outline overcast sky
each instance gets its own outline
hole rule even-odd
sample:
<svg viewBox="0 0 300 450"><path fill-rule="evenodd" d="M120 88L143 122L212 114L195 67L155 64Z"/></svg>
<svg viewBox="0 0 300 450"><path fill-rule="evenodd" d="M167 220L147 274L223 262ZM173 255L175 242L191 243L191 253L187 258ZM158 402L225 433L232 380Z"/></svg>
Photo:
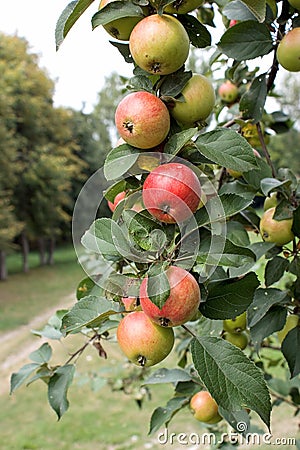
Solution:
<svg viewBox="0 0 300 450"><path fill-rule="evenodd" d="M40 66L47 69L50 78L56 82L56 87L54 99L56 106L70 106L77 109L81 108L83 101L89 107L95 103L98 93L103 85L104 77L108 75L114 70L129 76L132 72L132 66L124 62L120 52L109 43L110 36L100 26L92 32L91 23L91 17L98 9L98 1L94 2L73 27L57 53L56 51L54 34L56 22L62 11L70 0L9 0L2 3L0 18L0 31L9 34L16 34L20 37L24 37L29 41L32 51L40 56Z"/></svg>

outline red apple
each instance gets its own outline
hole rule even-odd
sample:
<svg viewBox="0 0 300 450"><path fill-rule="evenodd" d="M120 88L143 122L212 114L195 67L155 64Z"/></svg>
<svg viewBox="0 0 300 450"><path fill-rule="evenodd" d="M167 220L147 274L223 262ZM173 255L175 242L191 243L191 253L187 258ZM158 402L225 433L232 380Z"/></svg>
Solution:
<svg viewBox="0 0 300 450"><path fill-rule="evenodd" d="M226 80L225 82L221 84L218 90L219 95L222 100L227 103L233 103L237 98L239 94L239 92L238 87L229 80Z"/></svg>
<svg viewBox="0 0 300 450"><path fill-rule="evenodd" d="M229 27L231 27L237 24L239 22L237 20L233 19L231 19L229 25Z"/></svg>
<svg viewBox="0 0 300 450"><path fill-rule="evenodd" d="M125 198L127 192L123 191L119 193L115 196L114 202L112 202L108 201L108 205L111 211L114 212L115 209L120 202L121 201Z"/></svg>
<svg viewBox="0 0 300 450"><path fill-rule="evenodd" d="M166 273L170 286L170 295L161 309L152 302L148 296L147 285L147 277L142 281L140 289L140 302L142 309L149 318L158 325L165 327L172 327L181 325L190 320L194 317L198 310L200 302L200 289L198 284L194 277L186 270L176 266L171 266L167 269Z"/></svg>
<svg viewBox="0 0 300 450"><path fill-rule="evenodd" d="M262 237L264 241L274 243L279 246L282 246L288 243L294 239L294 235L292 231L293 219L287 219L279 221L273 218L274 213L276 208L273 207L266 210L263 214L260 221L260 232Z"/></svg>
<svg viewBox="0 0 300 450"><path fill-rule="evenodd" d="M162 143L168 134L170 127L170 118L168 110L165 104L155 95L145 91L131 93L122 99L117 108L115 114L115 120L116 126L121 137L129 144L138 148L147 149L157 146Z"/></svg>
<svg viewBox="0 0 300 450"><path fill-rule="evenodd" d="M144 183L142 195L144 204L147 210L155 217L161 221L167 223L179 223L184 221L191 217L193 213L197 210L201 197L201 185L196 175L192 169L181 163L168 163L159 166L152 171L147 177Z"/></svg>
<svg viewBox="0 0 300 450"><path fill-rule="evenodd" d="M172 16L165 14L161 15L157 14L153 14L140 21L134 28L130 36L129 46L132 57L137 65L147 72L153 74L166 75L174 72L183 66L189 54L190 42L189 37L184 27L179 20Z"/></svg>
<svg viewBox="0 0 300 450"><path fill-rule="evenodd" d="M207 118L211 113L214 107L215 101L215 94L213 86L209 79L202 75L198 74L194 74L192 76L184 87L181 93L184 98L184 102L182 99L175 100L175 104L170 104L170 113L178 123L185 128L197 126Z"/></svg>
<svg viewBox="0 0 300 450"><path fill-rule="evenodd" d="M218 406L216 402L208 391L200 391L193 396L190 401L190 407L192 411L195 418L201 422L209 424L214 424L218 422L222 419L218 411Z"/></svg>
<svg viewBox="0 0 300 450"><path fill-rule="evenodd" d="M126 315L119 323L117 331L117 337L118 343L121 349L131 362L137 365L144 367L153 366L166 358L173 348L174 342L174 333L172 329L160 327L154 323L147 317L143 311L135 311Z"/></svg>
<svg viewBox="0 0 300 450"><path fill-rule="evenodd" d="M283 38L280 42L277 51L277 57L279 64L287 70L291 72L300 72L300 28L298 27L288 32Z"/></svg>

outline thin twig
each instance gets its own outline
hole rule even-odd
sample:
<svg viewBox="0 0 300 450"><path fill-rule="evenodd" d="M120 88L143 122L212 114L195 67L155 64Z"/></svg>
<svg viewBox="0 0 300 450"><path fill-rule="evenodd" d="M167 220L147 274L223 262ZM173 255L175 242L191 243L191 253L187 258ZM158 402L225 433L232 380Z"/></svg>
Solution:
<svg viewBox="0 0 300 450"><path fill-rule="evenodd" d="M271 169L273 178L276 178L276 171L274 166L271 160L271 158L265 143L261 126L259 121L256 125L257 130L261 146L267 161L267 162Z"/></svg>
<svg viewBox="0 0 300 450"><path fill-rule="evenodd" d="M68 360L67 360L65 364L69 364L76 356L80 356L83 352L88 346L98 335L96 332L86 343L70 356Z"/></svg>

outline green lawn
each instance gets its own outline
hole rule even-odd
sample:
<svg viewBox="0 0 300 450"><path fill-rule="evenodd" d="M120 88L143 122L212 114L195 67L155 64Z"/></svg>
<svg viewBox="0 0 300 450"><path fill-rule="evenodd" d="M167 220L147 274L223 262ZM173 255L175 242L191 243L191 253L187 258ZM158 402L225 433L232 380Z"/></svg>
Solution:
<svg viewBox="0 0 300 450"><path fill-rule="evenodd" d="M74 292L79 281L85 276L81 266L77 263L75 252L72 246L58 248L55 254L55 264L52 266L37 267L38 261L38 257L36 253L32 253L30 259L32 269L26 274L20 272L20 255L11 255L8 259L8 266L11 271L16 271L16 273L10 274L7 280L0 283L0 309L1 313L0 332L8 331L21 325L27 324L34 316L56 305L66 296Z"/></svg>

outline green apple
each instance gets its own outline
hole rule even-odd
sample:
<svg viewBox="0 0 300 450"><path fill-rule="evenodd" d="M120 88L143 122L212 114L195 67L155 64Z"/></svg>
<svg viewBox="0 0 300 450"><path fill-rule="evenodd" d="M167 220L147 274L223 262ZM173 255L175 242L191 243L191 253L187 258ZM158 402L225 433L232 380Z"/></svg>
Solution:
<svg viewBox="0 0 300 450"><path fill-rule="evenodd" d="M132 30L139 21L143 19L143 16L136 16L134 17L126 17L114 20L104 25L103 27L110 35L116 39L121 40L128 41ZM99 7L99 10L104 8L107 4L117 0L101 0Z"/></svg>
<svg viewBox="0 0 300 450"><path fill-rule="evenodd" d="M293 29L286 34L280 42L277 49L277 57L279 64L287 70L291 72L300 72L300 27Z"/></svg>
<svg viewBox="0 0 300 450"><path fill-rule="evenodd" d="M165 14L161 15L157 14L153 14L140 21L134 28L130 36L129 43L130 52L134 61L137 65L148 73L160 75L166 75L174 72L181 68L187 59L189 53L190 45L189 37L184 27L179 20L172 16Z"/></svg>
<svg viewBox="0 0 300 450"><path fill-rule="evenodd" d="M278 199L277 192L273 192L269 195L271 196L266 197L265 201L264 202L264 211L265 211L273 207L276 207L278 204Z"/></svg>
<svg viewBox="0 0 300 450"><path fill-rule="evenodd" d="M194 73L182 90L182 95L185 100L180 99L176 100L174 105L169 105L170 113L178 123L184 126L184 128L193 127L202 122L211 114L215 104L215 93L211 81L203 75Z"/></svg>
<svg viewBox="0 0 300 450"><path fill-rule="evenodd" d="M243 350L247 347L248 343L248 337L247 333L242 331L243 332L236 333L232 333L228 332L224 333L223 338L227 341L234 345L242 350Z"/></svg>
<svg viewBox="0 0 300 450"><path fill-rule="evenodd" d="M245 312L238 316L232 319L227 319L223 321L223 329L228 332L233 333L238 333L241 331L245 330L247 325L247 319L246 310Z"/></svg>
<svg viewBox="0 0 300 450"><path fill-rule="evenodd" d="M276 208L272 207L263 213L260 222L260 233L264 241L274 243L279 246L285 245L294 239L294 235L292 231L293 219L287 219L278 221L273 218Z"/></svg>
<svg viewBox="0 0 300 450"><path fill-rule="evenodd" d="M222 418L218 411L218 406L216 402L208 391L200 391L193 396L190 401L190 408L193 414L194 418L201 422L208 424L214 424L222 420Z"/></svg>
<svg viewBox="0 0 300 450"><path fill-rule="evenodd" d="M290 331L298 325L300 321L299 320L299 316L296 314L291 314L287 316L286 322L283 328L277 334L278 338L280 343L282 343L289 331Z"/></svg>

